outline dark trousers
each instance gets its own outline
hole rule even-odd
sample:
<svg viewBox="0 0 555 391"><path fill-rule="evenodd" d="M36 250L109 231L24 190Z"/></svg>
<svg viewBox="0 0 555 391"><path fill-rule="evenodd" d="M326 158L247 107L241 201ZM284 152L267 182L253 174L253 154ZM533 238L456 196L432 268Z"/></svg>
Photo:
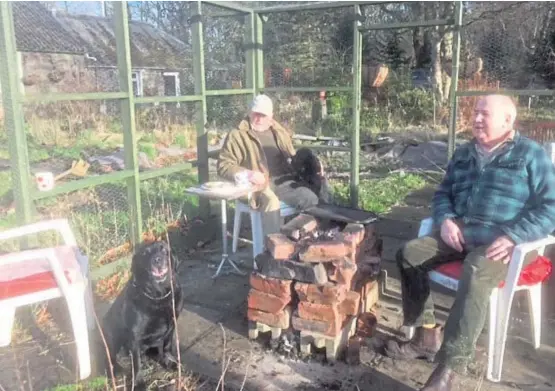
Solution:
<svg viewBox="0 0 555 391"><path fill-rule="evenodd" d="M271 188L279 200L290 206L295 207L299 210L303 210L317 205L319 201L318 196L306 185L300 182L297 182L291 179L280 178L272 182Z"/></svg>
<svg viewBox="0 0 555 391"><path fill-rule="evenodd" d="M443 344L437 356L438 362L443 363L455 370L464 371L473 357L477 340L483 329L488 312L489 298L493 290L506 277L508 265L485 258L485 252L488 246L481 246L461 254L444 243L438 232L428 236L409 241L397 254L397 261L401 276L404 322L408 326L420 326L424 324L435 324L434 306L430 293L428 272L441 264L456 260L463 260L463 269L455 299L445 326Z"/></svg>

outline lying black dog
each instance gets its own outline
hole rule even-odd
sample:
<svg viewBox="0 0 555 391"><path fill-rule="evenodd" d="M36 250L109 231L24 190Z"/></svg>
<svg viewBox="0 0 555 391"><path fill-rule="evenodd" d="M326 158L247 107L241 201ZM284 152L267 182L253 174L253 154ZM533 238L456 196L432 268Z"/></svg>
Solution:
<svg viewBox="0 0 555 391"><path fill-rule="evenodd" d="M317 195L321 202L328 203L330 202L331 196L328 182L325 175L321 175L323 171L323 167L318 157L311 149L305 147L297 150L291 161L291 165L299 181L306 183L311 190Z"/></svg>
<svg viewBox="0 0 555 391"><path fill-rule="evenodd" d="M170 255L169 246L164 242L156 242L148 244L142 244L133 255L131 268L132 276L103 319L102 328L115 374L122 370L117 361L117 354L123 348L127 355L131 351L135 384L140 384L144 382L141 371L141 355L154 352L159 363L167 369L177 369L177 361L174 355L177 349L175 335L174 312L172 308L172 300L175 304L175 316L179 316L184 304L182 289L176 279L176 268L174 263L170 261ZM108 376L111 376L110 362L105 362Z"/></svg>

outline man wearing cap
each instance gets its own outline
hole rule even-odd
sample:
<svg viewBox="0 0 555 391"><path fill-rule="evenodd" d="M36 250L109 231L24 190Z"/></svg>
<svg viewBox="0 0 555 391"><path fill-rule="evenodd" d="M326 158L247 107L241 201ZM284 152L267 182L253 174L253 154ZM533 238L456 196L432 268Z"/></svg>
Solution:
<svg viewBox="0 0 555 391"><path fill-rule="evenodd" d="M219 155L217 170L219 176L226 180L235 181L238 175L246 175L251 183L266 186L251 199L251 207L258 209L262 212L262 220L264 235L280 231L280 201L302 210L318 204L318 196L307 187L295 182L294 173L290 165L291 159L296 153L292 143L291 133L273 120L273 103L267 95L258 95L251 104L248 116L239 124L238 128L231 131L227 136Z"/></svg>

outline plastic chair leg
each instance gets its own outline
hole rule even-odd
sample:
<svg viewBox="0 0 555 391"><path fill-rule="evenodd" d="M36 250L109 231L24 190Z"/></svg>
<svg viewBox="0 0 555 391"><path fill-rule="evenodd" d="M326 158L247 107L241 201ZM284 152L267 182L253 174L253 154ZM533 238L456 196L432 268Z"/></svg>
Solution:
<svg viewBox="0 0 555 391"><path fill-rule="evenodd" d="M8 346L11 341L12 332L15 316L15 307L0 305L0 347Z"/></svg>
<svg viewBox="0 0 555 391"><path fill-rule="evenodd" d="M541 333L542 311L541 304L542 306L542 284L537 284L528 288L528 299L530 316L533 335L534 348L537 349L540 347L541 341Z"/></svg>
<svg viewBox="0 0 555 391"><path fill-rule="evenodd" d="M263 235L262 218L260 212L256 211L251 211L250 213L252 230L253 250L253 258L256 258L256 256L264 252ZM255 270L256 268L256 262L255 264Z"/></svg>
<svg viewBox="0 0 555 391"><path fill-rule="evenodd" d="M87 316L85 308L85 291L83 291L78 298L70 298L66 297L74 334L75 342L77 350L77 356L79 367L79 375L81 380L88 378L91 373L91 363L89 345L89 337L87 325Z"/></svg>
<svg viewBox="0 0 555 391"><path fill-rule="evenodd" d="M242 215L242 213L238 207L235 208L234 225L233 229L232 248L232 253L236 253L237 251L239 237L241 225Z"/></svg>
<svg viewBox="0 0 555 391"><path fill-rule="evenodd" d="M490 297L489 304L488 336L488 359L487 378L491 380L492 376L494 367L494 357L496 336L497 324L498 301L499 299L499 289L494 289Z"/></svg>
<svg viewBox="0 0 555 391"><path fill-rule="evenodd" d="M87 322L88 327L91 331L96 329L96 322L94 314L95 308L94 310L94 305L92 289L92 285L90 280L86 280L85 299L85 307Z"/></svg>
<svg viewBox="0 0 555 391"><path fill-rule="evenodd" d="M489 332L494 334L490 336L488 356L488 366L487 379L493 382L499 382L501 378L504 356L508 327L508 322L510 318L510 313L514 292L509 292L504 289L501 290L496 288L490 298L490 304L492 307L496 306L497 310L494 314L492 309L490 314L490 321L492 325ZM496 305L492 302L496 301ZM494 316L493 322L491 319Z"/></svg>

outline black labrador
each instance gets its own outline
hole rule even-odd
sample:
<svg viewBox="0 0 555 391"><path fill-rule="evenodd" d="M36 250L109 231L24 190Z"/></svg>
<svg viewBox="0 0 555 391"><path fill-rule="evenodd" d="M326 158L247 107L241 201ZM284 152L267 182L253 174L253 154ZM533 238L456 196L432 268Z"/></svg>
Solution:
<svg viewBox="0 0 555 391"><path fill-rule="evenodd" d="M184 299L182 290L176 278L176 263L171 262L169 246L164 242L160 241L152 243L144 243L133 253L131 269L132 276L107 313L103 320L102 328L109 353L110 361L104 363L109 377L111 375L110 364L114 367L114 374L121 372L121 368L117 361L117 355L123 347L125 353L132 353L133 372L136 385L144 383L141 371L141 354L155 353L154 357L164 367L168 369L177 369L177 361L174 355L177 348L175 334L174 312L171 307L174 302L175 315L177 319L184 306Z"/></svg>
<svg viewBox="0 0 555 391"><path fill-rule="evenodd" d="M307 184L310 189L316 194L321 202L326 203L331 203L331 193L327 179L324 175L320 175L323 171L323 167L321 162L317 155L310 149L306 147L298 149L290 162L293 170L297 176L297 180Z"/></svg>

